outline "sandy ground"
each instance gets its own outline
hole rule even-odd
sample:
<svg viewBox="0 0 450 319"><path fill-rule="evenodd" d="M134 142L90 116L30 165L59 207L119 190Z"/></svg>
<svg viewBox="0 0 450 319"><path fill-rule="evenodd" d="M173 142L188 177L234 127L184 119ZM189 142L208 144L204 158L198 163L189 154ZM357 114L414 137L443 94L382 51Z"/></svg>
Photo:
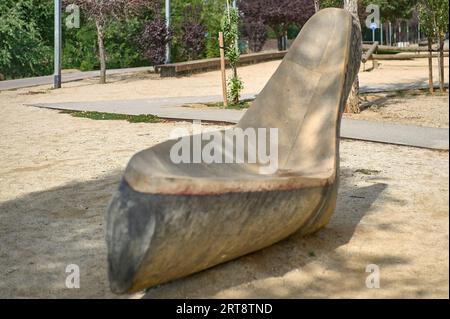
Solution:
<svg viewBox="0 0 450 319"><path fill-rule="evenodd" d="M384 94L372 95L362 98L364 99L369 98L371 101L365 109L359 114L344 114L344 118L349 118L361 120L390 122L430 127L445 128L449 128L449 93L442 94L437 92L433 95L425 94L421 91L405 92L403 97L398 94Z"/></svg>
<svg viewBox="0 0 450 319"><path fill-rule="evenodd" d="M127 94L150 96L159 84L159 96L169 93L164 80L148 80L127 80L101 87L85 81L74 83L64 89L41 94L30 94L30 92L45 92L45 87L4 92L0 94L0 298L34 297L39 298L103 298L116 297L109 292L106 271L105 225L104 216L108 201L117 186L126 163L135 152L167 139L171 130L176 127L190 127L190 123L131 124L123 121L96 121L73 117L50 110L22 106L37 100L60 100L122 98ZM306 238L295 236L264 250L189 277L150 290L146 293L126 297L138 298L187 297L271 297L302 298L321 297L382 298L429 297L448 298L449 294L449 157L449 153L362 142L342 141L342 180L336 212L330 224L316 235ZM184 79L177 79L177 90L171 89L170 94L181 94L189 86L191 94L213 94L213 84L206 89L200 85L212 74L208 74L200 82L199 75ZM81 289L67 289L65 268L68 264L78 264L81 271ZM381 273L381 289L368 289L365 285L368 264L379 265ZM254 78L254 88L261 87L268 75L261 70Z"/></svg>
<svg viewBox="0 0 450 319"><path fill-rule="evenodd" d="M55 91L51 90L49 85L28 89L34 93L32 103L47 103L58 102L115 100L153 98L154 97L174 97L191 96L222 95L220 71L214 71L177 78L160 78L159 75L146 73L129 75L113 75L108 77L109 84L105 85L97 84L98 79L91 79L63 84L63 89ZM410 61L381 61L381 67L369 72L360 72L360 86L367 86L383 84L395 89L397 83L420 83L428 79L427 59L417 59ZM239 68L239 75L244 81L244 94L255 94L260 92L279 65L280 61L269 62L246 66ZM448 58L446 61L446 83L448 83ZM434 61L435 73L437 75L437 60Z"/></svg>
<svg viewBox="0 0 450 319"><path fill-rule="evenodd" d="M98 79L90 79L64 84L62 89L56 91L50 89L49 85L14 91L2 92L6 94L31 95L27 103L81 102L109 100L141 99L148 98L217 95L221 96L220 75L219 71L214 71L177 78L160 78L158 74L145 73L126 75L112 75L108 77L109 82L106 86L97 84ZM448 94L431 98L416 96L391 97L387 99L381 94L372 107L364 110L361 114L345 116L355 119L375 121L385 121L436 127L448 127L449 118L448 113ZM427 59L417 59L409 61L381 61L380 67L374 70L366 72L361 71L359 75L361 87L366 86L387 85L390 89L395 89L399 83L406 84L422 83L427 81L428 71ZM239 68L239 73L245 84L243 94L254 94L260 92L280 63L279 60ZM434 59L434 67L435 81L437 85L437 59ZM448 84L448 59L445 59L446 70L445 75ZM367 62L367 68L371 67L371 62Z"/></svg>

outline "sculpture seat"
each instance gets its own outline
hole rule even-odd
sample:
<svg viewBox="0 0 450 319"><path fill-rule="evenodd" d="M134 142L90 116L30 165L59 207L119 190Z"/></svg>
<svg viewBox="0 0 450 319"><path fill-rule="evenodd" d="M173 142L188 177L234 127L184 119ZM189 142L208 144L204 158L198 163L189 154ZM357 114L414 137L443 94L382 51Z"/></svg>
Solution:
<svg viewBox="0 0 450 319"><path fill-rule="evenodd" d="M361 30L355 17L341 9L324 9L312 17L305 25L277 70L237 126L241 131L277 128L277 165L274 170L267 171L267 163L255 162L223 163L175 163L170 153L182 139L169 140L137 154L130 160L122 182L109 207L107 218L107 237L109 274L111 289L117 293L133 292L194 273L271 245L297 232L305 235L315 232L327 224L334 210L337 196L339 160L339 136L341 116L353 82L359 70L361 55ZM258 150L264 145L248 143L243 148L245 156L249 158L250 150ZM222 158L230 157L230 151L223 147L218 155ZM227 130L217 133L226 141ZM198 136L187 137L191 146ZM209 142L198 140L203 148ZM196 157L192 149L188 159ZM270 150L270 145L265 141L265 149Z"/></svg>
<svg viewBox="0 0 450 319"><path fill-rule="evenodd" d="M124 179L128 185L132 185L133 190L143 193L150 194L175 195L209 195L242 192L250 192L290 189L302 187L324 186L334 180L334 173L318 166L316 169L303 172L280 168L270 174L260 172L266 167L258 164L214 163L207 164L203 163L180 163L175 165L170 157L170 150L179 139L165 142L135 155L130 161L124 175ZM224 135L225 131L220 131L220 135ZM248 151L246 146L243 151Z"/></svg>

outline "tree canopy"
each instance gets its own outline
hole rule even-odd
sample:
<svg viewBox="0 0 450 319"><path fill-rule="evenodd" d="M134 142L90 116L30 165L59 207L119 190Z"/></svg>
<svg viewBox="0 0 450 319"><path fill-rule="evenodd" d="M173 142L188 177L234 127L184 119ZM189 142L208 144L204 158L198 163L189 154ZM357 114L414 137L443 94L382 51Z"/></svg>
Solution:
<svg viewBox="0 0 450 319"><path fill-rule="evenodd" d="M308 0L240 0L238 4L239 9L242 13L247 32L252 42L252 46L256 48L261 47L261 42L266 40L262 27L262 25L270 26L277 36L279 38L283 37L287 32L290 26L296 25L301 27L315 12L314 1ZM261 41L259 44L255 41Z"/></svg>
<svg viewBox="0 0 450 319"><path fill-rule="evenodd" d="M43 74L48 74L52 68L52 49L48 42L50 42L48 30L54 30L42 24L52 20L51 11L46 7L40 3L36 4L33 0L2 0L0 3L0 73L10 78Z"/></svg>

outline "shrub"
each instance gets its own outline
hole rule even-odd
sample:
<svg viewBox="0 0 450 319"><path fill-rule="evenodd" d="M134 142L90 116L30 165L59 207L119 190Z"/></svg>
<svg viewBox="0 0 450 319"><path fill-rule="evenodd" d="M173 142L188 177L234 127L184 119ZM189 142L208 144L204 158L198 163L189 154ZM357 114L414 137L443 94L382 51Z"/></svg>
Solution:
<svg viewBox="0 0 450 319"><path fill-rule="evenodd" d="M46 45L41 36L37 22L27 14L31 6L30 1L20 1L14 2L2 0L0 7L0 72L7 78L14 78L50 74L52 69L52 48Z"/></svg>
<svg viewBox="0 0 450 319"><path fill-rule="evenodd" d="M141 33L137 41L139 47L144 57L149 60L152 65L158 65L164 63L165 59L165 52L166 46L169 42L172 36L170 30L167 30L165 20L158 16L151 21L145 23Z"/></svg>
<svg viewBox="0 0 450 319"><path fill-rule="evenodd" d="M194 5L189 5L185 7L184 17L184 21L181 28L182 34L181 38L184 49L186 52L188 60L195 60L201 56L205 49L205 34L206 28L200 23L201 17L201 9L202 9L200 5L192 6Z"/></svg>
<svg viewBox="0 0 450 319"><path fill-rule="evenodd" d="M250 50L257 52L261 51L267 39L267 28L264 24L262 20L258 19L249 19L245 21L244 26L245 34L248 41Z"/></svg>

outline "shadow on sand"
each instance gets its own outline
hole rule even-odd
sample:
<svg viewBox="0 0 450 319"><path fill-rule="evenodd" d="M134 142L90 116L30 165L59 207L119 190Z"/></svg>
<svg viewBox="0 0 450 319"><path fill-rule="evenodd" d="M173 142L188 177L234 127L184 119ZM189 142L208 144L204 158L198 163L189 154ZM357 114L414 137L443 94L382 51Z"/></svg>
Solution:
<svg viewBox="0 0 450 319"><path fill-rule="evenodd" d="M108 176L82 183L74 183L61 187L31 194L0 204L0 239L2 243L0 250L1 263L0 268L0 297L68 297L72 298L111 297L107 279L104 214L112 193L117 188L121 173L116 172ZM351 173L343 173L337 208L330 225L312 236L304 238L295 235L266 249L170 283L149 289L143 298L189 298L214 296L220 292L237 286L241 288L238 297L317 297L331 295L346 288L359 286L364 290L365 269L354 269L346 263L349 256L336 249L349 242L362 218L371 211L372 205L388 186L379 182L367 187L356 187ZM295 270L303 272L304 268L313 261L317 261L331 272L336 269L340 276L332 276L337 282L331 282L330 278L312 277L307 285L292 286L289 280L274 280L266 289L258 288L253 282L273 278L282 277ZM73 263L79 265L81 270L81 289L65 289L65 266ZM374 263L391 264L408 262L396 256L385 256L378 260L362 254L357 257L367 264ZM349 278L347 283L340 282L347 272ZM315 267L309 267L306 273ZM322 290L325 284L327 291Z"/></svg>

